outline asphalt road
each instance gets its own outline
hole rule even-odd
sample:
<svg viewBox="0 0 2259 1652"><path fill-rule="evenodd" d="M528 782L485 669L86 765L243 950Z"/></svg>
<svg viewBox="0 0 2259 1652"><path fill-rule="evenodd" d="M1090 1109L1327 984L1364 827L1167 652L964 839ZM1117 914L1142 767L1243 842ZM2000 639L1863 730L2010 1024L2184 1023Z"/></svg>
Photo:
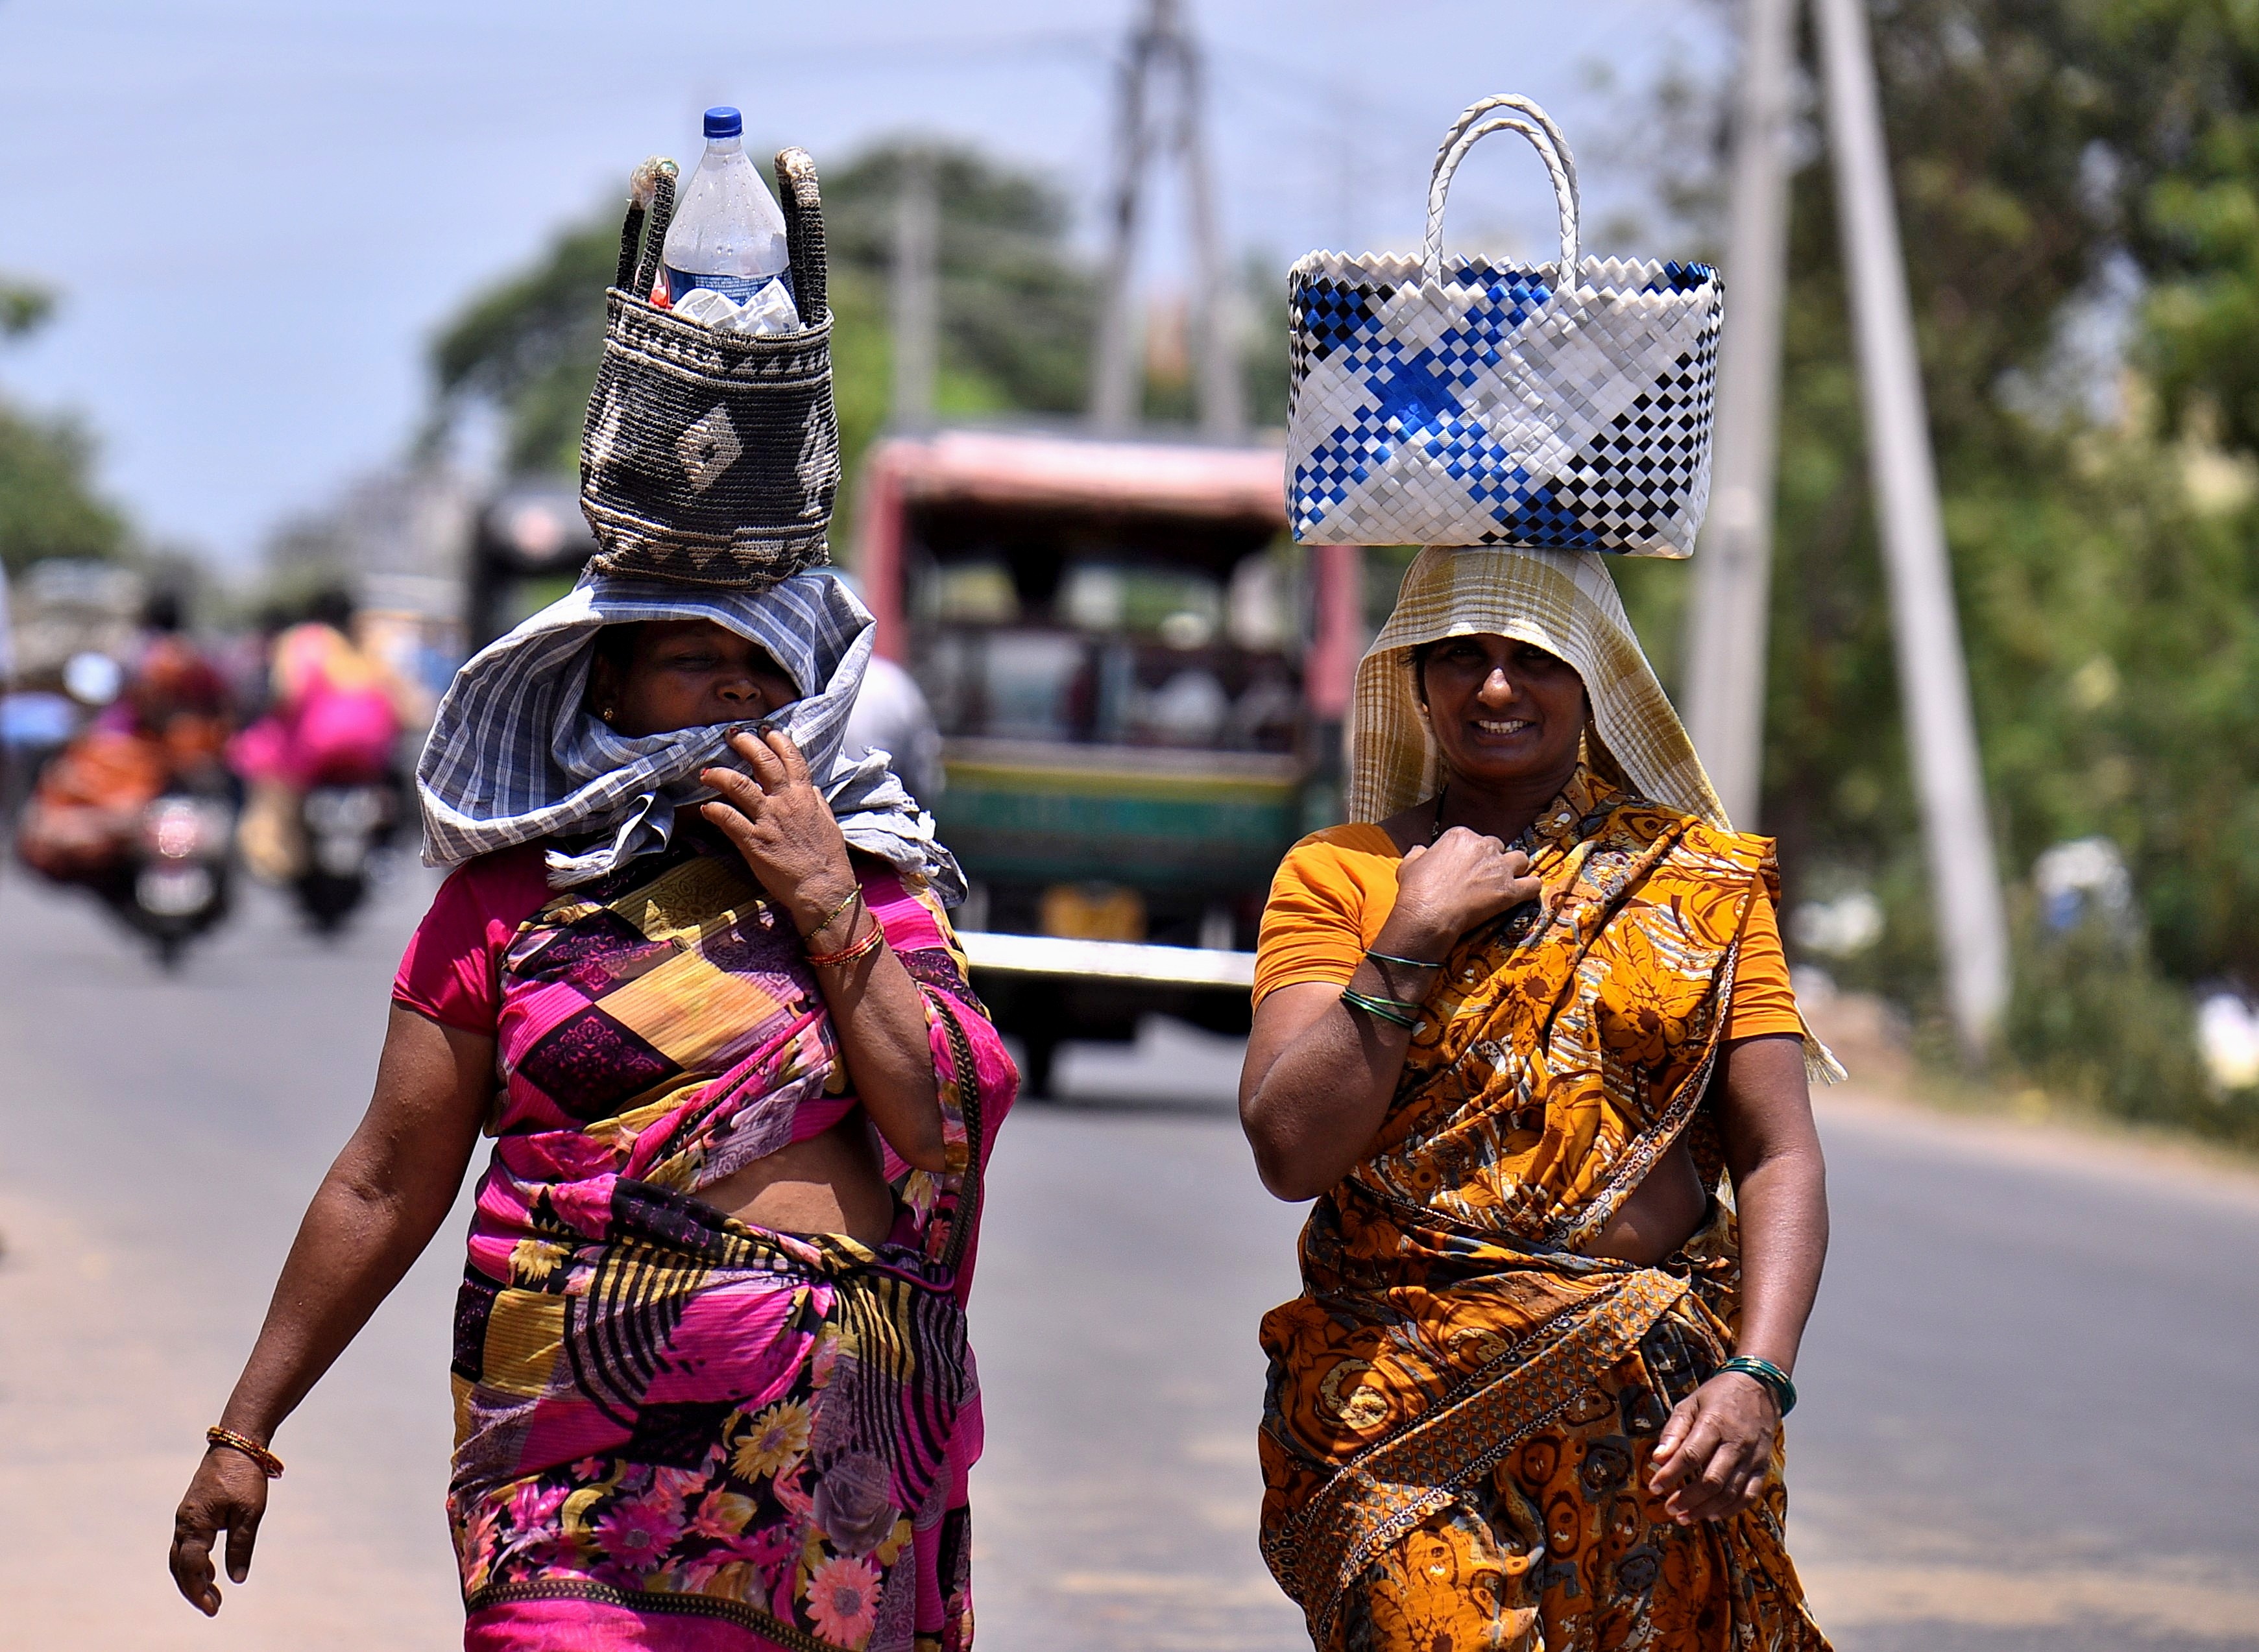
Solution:
<svg viewBox="0 0 2259 1652"><path fill-rule="evenodd" d="M303 1199L365 1101L390 966L429 883L410 872L342 945L317 943L264 899L175 979L160 977L94 910L0 873L0 1648L444 1647L460 1625L439 1506L449 1418L444 1369L461 1213L277 1442L287 1460L252 1581L209 1626L173 1597L160 1564L172 1506L252 1335ZM2259 1177L2072 1136L1956 1122L1854 1096L1824 1105L1836 1226L1828 1282L1798 1377L1806 1398L1791 1427L1792 1543L1821 1619L1842 1652L2214 1652L2259 1644ZM1256 1557L1252 1430L1262 1376L1254 1320L1293 1288L1296 1212L1261 1194L1229 1110L1235 1047L1162 1027L1136 1052L1069 1050L1059 1103L1023 1106L998 1146L973 1316L988 1411L989 1453L974 1482L981 1645L990 1652L1292 1648L1308 1642Z"/></svg>

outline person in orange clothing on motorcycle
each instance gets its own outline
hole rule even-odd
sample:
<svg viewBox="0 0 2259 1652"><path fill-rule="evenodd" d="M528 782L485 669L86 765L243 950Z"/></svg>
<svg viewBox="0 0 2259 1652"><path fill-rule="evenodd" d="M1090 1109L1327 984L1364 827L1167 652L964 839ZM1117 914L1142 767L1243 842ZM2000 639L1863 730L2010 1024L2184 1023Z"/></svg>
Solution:
<svg viewBox="0 0 2259 1652"><path fill-rule="evenodd" d="M148 803L176 787L207 794L224 794L231 786L222 759L231 727L229 695L224 678L185 634L185 614L179 592L162 588L151 595L144 614L145 638L121 693L46 768L34 789L18 835L19 854L32 868L57 881L97 883L125 862Z"/></svg>

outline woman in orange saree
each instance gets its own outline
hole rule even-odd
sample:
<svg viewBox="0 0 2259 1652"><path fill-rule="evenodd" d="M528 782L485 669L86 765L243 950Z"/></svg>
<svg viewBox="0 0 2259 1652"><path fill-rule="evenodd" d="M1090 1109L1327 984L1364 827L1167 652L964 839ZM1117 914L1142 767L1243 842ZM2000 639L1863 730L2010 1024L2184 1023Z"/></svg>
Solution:
<svg viewBox="0 0 2259 1652"><path fill-rule="evenodd" d="M1265 1559L1329 1652L1544 1652L1635 1646L1658 1652L1825 1652L1785 1549L1779 1424L1827 1241L1824 1178L1805 1072L1837 1072L1797 1016L1778 939L1771 845L1731 831L1594 556L1538 552L1430 549L1408 571L1395 616L1358 670L1349 825L1306 838L1281 867L1263 924L1242 1114L1267 1186L1282 1198L1316 1198L1300 1249L1305 1290L1263 1321L1271 1374L1261 1438Z"/></svg>

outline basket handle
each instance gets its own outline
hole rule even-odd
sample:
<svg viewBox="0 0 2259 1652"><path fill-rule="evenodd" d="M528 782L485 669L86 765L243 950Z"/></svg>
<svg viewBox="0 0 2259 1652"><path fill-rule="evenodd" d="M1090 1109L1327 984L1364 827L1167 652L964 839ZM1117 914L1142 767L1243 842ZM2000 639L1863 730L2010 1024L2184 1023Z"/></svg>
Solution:
<svg viewBox="0 0 2259 1652"><path fill-rule="evenodd" d="M1450 183L1462 160L1485 137L1500 131L1514 131L1527 139L1544 162L1554 186L1559 213L1560 242L1557 283L1573 283L1578 267L1580 202L1573 160L1564 140L1550 119L1529 99L1502 94L1477 102L1459 117L1440 147L1431 177L1426 233L1422 258L1423 279L1431 285L1441 281L1443 213ZM1529 120L1512 116L1481 120L1483 114L1499 106L1511 108L1530 116Z"/></svg>
<svg viewBox="0 0 2259 1652"><path fill-rule="evenodd" d="M1578 189L1576 167L1568 144L1557 124L1533 100L1520 94L1496 94L1480 99L1461 113L1439 147L1436 165L1440 167L1444 153L1458 144L1480 117L1497 108L1509 109L1530 119L1542 129L1561 159L1573 193Z"/></svg>
<svg viewBox="0 0 2259 1652"><path fill-rule="evenodd" d="M804 328L817 326L828 315L828 274L826 246L819 184L812 158L803 148L786 147L774 158L780 203L786 220L787 251L793 272L796 303Z"/></svg>
<svg viewBox="0 0 2259 1652"><path fill-rule="evenodd" d="M647 300L658 275L657 267L674 207L676 162L655 156L638 167L631 180L631 195L624 224L615 286L638 298Z"/></svg>

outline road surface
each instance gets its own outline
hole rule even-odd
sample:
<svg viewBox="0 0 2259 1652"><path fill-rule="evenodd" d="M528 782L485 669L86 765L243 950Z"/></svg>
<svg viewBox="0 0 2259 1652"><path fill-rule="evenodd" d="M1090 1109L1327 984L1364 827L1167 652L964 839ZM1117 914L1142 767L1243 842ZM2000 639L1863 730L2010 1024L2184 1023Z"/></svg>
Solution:
<svg viewBox="0 0 2259 1652"><path fill-rule="evenodd" d="M173 1596L160 1564L172 1506L253 1333L299 1208L364 1102L392 963L430 883L411 871L340 946L316 943L264 898L173 979L159 976L88 908L10 873L0 885L0 1642L11 1648L263 1648L444 1647L460 1632L439 1502L449 1424L445 1369L461 1214L276 1442L287 1460L251 1582L210 1626ZM1791 1426L1792 1542L1821 1619L1842 1652L2219 1652L2259 1641L2259 1177L2075 1136L1954 1122L1856 1097L1823 1105L1836 1224L1827 1285L1798 1375L1805 1399ZM1308 1642L1257 1558L1252 1435L1262 1372L1252 1335L1258 1313L1291 1292L1297 1213L1259 1192L1229 1108L1236 1047L1162 1027L1136 1053L1071 1049L1061 1064L1065 1103L1023 1106L997 1147L973 1321L988 1408L989 1453L976 1478L977 1591L984 1652L1288 1652Z"/></svg>

